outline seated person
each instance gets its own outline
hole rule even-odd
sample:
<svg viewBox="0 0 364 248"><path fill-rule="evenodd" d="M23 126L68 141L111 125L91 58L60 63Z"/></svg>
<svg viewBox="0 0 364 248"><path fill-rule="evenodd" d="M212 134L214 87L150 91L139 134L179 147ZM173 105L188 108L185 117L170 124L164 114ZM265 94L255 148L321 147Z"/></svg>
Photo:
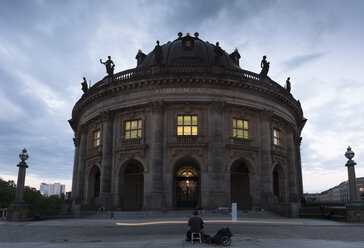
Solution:
<svg viewBox="0 0 364 248"><path fill-rule="evenodd" d="M188 222L188 226L190 226L190 230L187 232L186 237L186 241L191 241L191 234L192 232L197 233L201 233L202 238L203 236L203 225L204 223L201 217L198 216L199 212L198 211L194 211L193 214L194 216L190 218Z"/></svg>

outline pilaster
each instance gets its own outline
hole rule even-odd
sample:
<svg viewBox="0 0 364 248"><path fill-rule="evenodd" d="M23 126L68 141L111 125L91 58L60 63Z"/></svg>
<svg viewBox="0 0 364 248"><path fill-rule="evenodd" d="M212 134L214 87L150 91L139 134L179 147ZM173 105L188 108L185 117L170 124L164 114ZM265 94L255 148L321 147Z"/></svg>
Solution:
<svg viewBox="0 0 364 248"><path fill-rule="evenodd" d="M163 151L164 131L163 118L165 107L164 103L161 101L156 102L152 102L151 125L151 140L150 149L149 172L145 175L144 188L144 209L160 209L164 203L163 200L163 157L164 153Z"/></svg>
<svg viewBox="0 0 364 248"><path fill-rule="evenodd" d="M217 101L211 103L210 108L208 121L209 143L208 151L209 151L208 159L209 161L208 165L209 177L208 176L209 184L209 190L208 188L209 196L209 208L214 208L220 206L227 206L228 202L228 189L226 184L225 171L225 167L224 146L223 142L224 128L224 110L225 106L224 102L215 102ZM204 189L202 193L204 196Z"/></svg>
<svg viewBox="0 0 364 248"><path fill-rule="evenodd" d="M113 141L114 119L115 113L111 111L105 111L100 114L103 123L102 144L102 149L101 172L100 198L102 198L104 207L109 209L111 205L111 186L112 180L111 176L112 172L112 167L113 145Z"/></svg>
<svg viewBox="0 0 364 248"><path fill-rule="evenodd" d="M273 120L273 112L265 110L261 112L260 119L260 129L261 137L260 135L261 159L261 173L262 191L261 189L262 196L261 203L265 204L266 209L268 207L273 197L273 191L272 168L272 150L271 152L272 146L272 128L271 124Z"/></svg>
<svg viewBox="0 0 364 248"><path fill-rule="evenodd" d="M293 124L289 124L286 129L287 131L287 143L288 163L288 182L289 196L290 202L297 202L298 200L297 176L296 162L295 153L295 144L294 139L295 135L294 134L296 129L294 125Z"/></svg>
<svg viewBox="0 0 364 248"><path fill-rule="evenodd" d="M78 132L80 135L80 142L79 153L78 162L77 183L77 193L75 197L76 198L78 203L82 203L86 200L84 199L85 183L85 174L86 164L87 144L87 132L88 127L83 125L82 124L79 128Z"/></svg>
<svg viewBox="0 0 364 248"><path fill-rule="evenodd" d="M74 164L73 170L72 187L72 196L71 194L72 199L75 199L75 197L77 194L78 169L79 161L79 154L80 140L80 136L76 131L75 136L73 139L75 147Z"/></svg>

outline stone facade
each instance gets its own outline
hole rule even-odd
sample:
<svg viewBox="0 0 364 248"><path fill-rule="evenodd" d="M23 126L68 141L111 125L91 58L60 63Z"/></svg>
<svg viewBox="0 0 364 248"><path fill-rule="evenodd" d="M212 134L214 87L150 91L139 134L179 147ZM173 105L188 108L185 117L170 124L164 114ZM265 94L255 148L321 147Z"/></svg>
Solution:
<svg viewBox="0 0 364 248"><path fill-rule="evenodd" d="M303 195L300 154L301 131L306 121L300 105L287 90L269 78L238 68L239 62L230 59L228 53L221 56L220 62L197 59L194 55L199 54L201 47L209 52L214 46L195 37L183 36L162 46L163 64L153 64L153 51L138 62L137 68L115 74L112 80L105 78L91 87L75 105L70 123L75 133L75 154L72 193L75 205L95 207L100 206L117 210L159 210L163 207L174 208L196 208L213 209L219 206L231 206L232 201L238 202L238 208L249 209L264 208L292 216L296 216ZM246 124L246 137L237 134L236 121ZM194 48L189 50L181 45L194 40ZM275 137L275 132L279 132L279 137Z"/></svg>

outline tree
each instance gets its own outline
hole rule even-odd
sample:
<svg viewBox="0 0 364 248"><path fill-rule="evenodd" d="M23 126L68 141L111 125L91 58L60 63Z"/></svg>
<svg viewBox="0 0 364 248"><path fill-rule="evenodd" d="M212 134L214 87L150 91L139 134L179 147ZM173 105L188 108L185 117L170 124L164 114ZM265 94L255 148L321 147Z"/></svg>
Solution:
<svg viewBox="0 0 364 248"><path fill-rule="evenodd" d="M41 194L40 191L25 185L24 192L24 200L28 205L29 210L58 210L64 206L65 202L64 197L54 196L46 197ZM15 200L16 190L16 186L15 182L10 180L6 181L0 178L0 208L7 208L9 204L10 204Z"/></svg>
<svg viewBox="0 0 364 248"><path fill-rule="evenodd" d="M16 187L15 182L11 180L7 181L4 181L4 180L0 178L0 208L6 208L15 198L16 191Z"/></svg>

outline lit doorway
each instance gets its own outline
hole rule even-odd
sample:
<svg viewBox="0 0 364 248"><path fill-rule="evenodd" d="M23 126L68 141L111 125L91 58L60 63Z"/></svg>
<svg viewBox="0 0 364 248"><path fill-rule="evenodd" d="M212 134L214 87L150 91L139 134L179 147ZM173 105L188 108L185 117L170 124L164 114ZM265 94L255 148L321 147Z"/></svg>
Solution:
<svg viewBox="0 0 364 248"><path fill-rule="evenodd" d="M198 171L194 168L190 166L184 166L177 170L176 181L176 200L177 208L194 208L198 206L199 184L199 178Z"/></svg>

